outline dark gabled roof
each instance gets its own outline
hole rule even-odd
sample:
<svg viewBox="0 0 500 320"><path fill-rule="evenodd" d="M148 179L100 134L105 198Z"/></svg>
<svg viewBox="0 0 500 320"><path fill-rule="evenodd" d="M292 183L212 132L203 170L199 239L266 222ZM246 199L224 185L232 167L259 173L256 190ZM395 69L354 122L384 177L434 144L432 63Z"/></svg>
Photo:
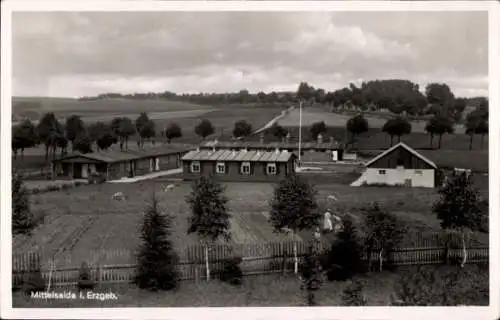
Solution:
<svg viewBox="0 0 500 320"><path fill-rule="evenodd" d="M79 152L75 152L54 161L62 161L74 158L84 158L97 161L109 163L119 162L139 159L151 157L155 156L159 156L182 152L187 152L189 149L185 147L176 145L163 145L159 144L155 146L146 146L143 150L132 147L127 151L121 151L116 149L116 147L110 149L106 151L101 151L83 154Z"/></svg>
<svg viewBox="0 0 500 320"><path fill-rule="evenodd" d="M182 159L184 161L232 161L255 162L288 162L292 157L296 157L292 153L285 151L266 152L252 151L247 151L243 150L239 151L223 150L219 150L214 152L210 150L193 150L184 155Z"/></svg>
<svg viewBox="0 0 500 320"><path fill-rule="evenodd" d="M207 141L201 144L200 143L200 148L247 148L255 149L259 148L266 149L299 149L299 142L266 142L262 143L259 141L220 141L214 140L212 141ZM301 147L303 149L336 149L340 148L340 144L335 141L331 142L327 141L325 142L302 142Z"/></svg>
<svg viewBox="0 0 500 320"><path fill-rule="evenodd" d="M382 158L398 148L404 148L415 156L419 158L434 168L437 169L437 165L432 161L422 155L415 150L404 143L403 142L399 142L399 143L381 153L366 163L365 166L367 167L374 163L378 160Z"/></svg>

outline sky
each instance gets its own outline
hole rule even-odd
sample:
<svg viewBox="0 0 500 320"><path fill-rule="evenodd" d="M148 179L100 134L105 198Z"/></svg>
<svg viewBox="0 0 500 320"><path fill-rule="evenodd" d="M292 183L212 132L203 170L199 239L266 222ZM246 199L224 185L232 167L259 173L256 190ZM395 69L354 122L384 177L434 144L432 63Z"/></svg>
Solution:
<svg viewBox="0 0 500 320"><path fill-rule="evenodd" d="M14 12L12 18L12 42L13 96L38 96L71 97L91 96L106 92L118 92L122 93L171 91L178 93L217 92L235 92L245 88L251 92L295 91L301 80L329 91L345 87L351 82L359 85L363 81L379 79L407 79L419 84L422 90L428 82L446 82L457 96L488 96L488 17L486 12Z"/></svg>

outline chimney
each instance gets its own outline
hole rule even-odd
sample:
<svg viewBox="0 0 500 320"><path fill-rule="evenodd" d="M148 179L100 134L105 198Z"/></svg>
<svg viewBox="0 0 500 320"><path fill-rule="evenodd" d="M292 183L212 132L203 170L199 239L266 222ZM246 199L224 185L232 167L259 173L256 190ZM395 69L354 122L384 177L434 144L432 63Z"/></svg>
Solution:
<svg viewBox="0 0 500 320"><path fill-rule="evenodd" d="M232 152L232 156L235 157L236 155L236 150L233 149Z"/></svg>
<svg viewBox="0 0 500 320"><path fill-rule="evenodd" d="M317 137L317 141L319 144L323 143L323 137L321 133L320 134L319 133Z"/></svg>
<svg viewBox="0 0 500 320"><path fill-rule="evenodd" d="M216 138L215 137L213 143L214 145L218 143L218 139Z"/></svg>
<svg viewBox="0 0 500 320"><path fill-rule="evenodd" d="M275 151L276 154L279 154L280 153L280 149L278 148L276 148Z"/></svg>
<svg viewBox="0 0 500 320"><path fill-rule="evenodd" d="M261 132L260 137L260 144L264 144L264 132Z"/></svg>
<svg viewBox="0 0 500 320"><path fill-rule="evenodd" d="M285 141L287 144L291 142L290 141L291 136L290 132L288 132L285 138Z"/></svg>

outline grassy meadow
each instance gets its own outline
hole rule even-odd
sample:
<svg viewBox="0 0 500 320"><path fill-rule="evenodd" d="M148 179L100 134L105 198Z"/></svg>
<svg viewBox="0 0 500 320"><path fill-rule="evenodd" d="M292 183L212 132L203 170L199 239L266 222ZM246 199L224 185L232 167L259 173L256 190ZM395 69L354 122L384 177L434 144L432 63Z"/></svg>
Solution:
<svg viewBox="0 0 500 320"><path fill-rule="evenodd" d="M301 283L297 278L291 275L262 275L245 277L242 286L232 286L219 281L201 282L197 283L188 281L182 282L180 288L173 292L150 292L138 289L131 285L108 285L98 288L98 292L112 292L118 295L118 299L102 301L94 300L69 300L39 299L35 300L28 298L20 292L13 293L13 308L31 308L42 307L59 308L98 307L102 308L137 307L293 307L306 306L306 292L300 289ZM368 306L390 306L400 279L399 274L406 272L416 272L416 267L401 267L395 272L385 271L381 273L360 275L353 279L363 282L363 289L362 293ZM460 271L456 292L452 292L454 298L459 297L455 303L462 303L468 305L489 306L488 286L489 282L488 272L484 272L484 266L469 265ZM337 281L333 282L325 281L315 294L317 306L342 306L342 291L349 285L351 281ZM445 266L431 267L440 274L456 272L457 267ZM74 288L59 288L60 291L66 290L76 292ZM436 306L440 304L439 300L435 302ZM474 278L467 276L474 273Z"/></svg>

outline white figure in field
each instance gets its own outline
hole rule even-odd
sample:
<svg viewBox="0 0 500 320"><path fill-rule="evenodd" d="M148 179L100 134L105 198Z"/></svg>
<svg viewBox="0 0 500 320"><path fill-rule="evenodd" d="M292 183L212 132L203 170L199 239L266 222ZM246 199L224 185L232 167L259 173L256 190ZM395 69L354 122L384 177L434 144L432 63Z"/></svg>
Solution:
<svg viewBox="0 0 500 320"><path fill-rule="evenodd" d="M330 209L327 209L327 210L324 215L324 220L323 229L326 231L332 231L333 229L333 227L331 219L332 213L331 215Z"/></svg>

